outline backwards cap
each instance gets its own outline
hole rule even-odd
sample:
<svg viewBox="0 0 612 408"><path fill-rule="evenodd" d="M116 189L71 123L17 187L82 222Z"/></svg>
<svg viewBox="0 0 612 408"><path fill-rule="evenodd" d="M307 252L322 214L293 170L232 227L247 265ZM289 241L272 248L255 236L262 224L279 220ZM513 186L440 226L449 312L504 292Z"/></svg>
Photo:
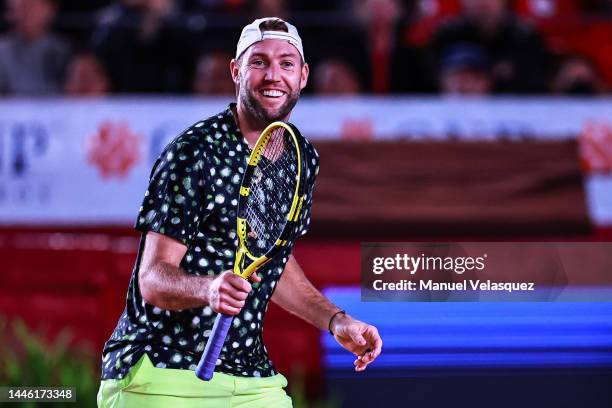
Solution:
<svg viewBox="0 0 612 408"><path fill-rule="evenodd" d="M268 17L257 19L244 27L237 45L236 56L236 60L252 45L260 41L268 39L273 39L286 41L293 45L299 52L304 62L305 60L301 39L295 26L292 25L277 17ZM288 32L280 31L263 31L259 28L261 24L270 20L278 20L286 25L288 29Z"/></svg>

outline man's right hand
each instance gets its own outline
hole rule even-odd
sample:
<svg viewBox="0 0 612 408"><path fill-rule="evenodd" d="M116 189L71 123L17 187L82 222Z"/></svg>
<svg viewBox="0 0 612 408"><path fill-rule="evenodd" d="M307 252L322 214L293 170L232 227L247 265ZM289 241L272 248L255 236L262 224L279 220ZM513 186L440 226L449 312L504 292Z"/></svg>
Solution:
<svg viewBox="0 0 612 408"><path fill-rule="evenodd" d="M230 271L226 271L213 279L208 290L208 305L216 312L232 316L238 314L243 306L248 295L251 290L251 284L244 279Z"/></svg>

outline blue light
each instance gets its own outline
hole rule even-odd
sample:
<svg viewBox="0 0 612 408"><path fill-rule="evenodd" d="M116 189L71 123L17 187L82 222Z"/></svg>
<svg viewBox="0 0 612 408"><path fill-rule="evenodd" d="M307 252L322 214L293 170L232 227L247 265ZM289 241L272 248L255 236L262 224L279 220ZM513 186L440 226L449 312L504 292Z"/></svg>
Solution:
<svg viewBox="0 0 612 408"><path fill-rule="evenodd" d="M392 302L386 303L362 302L359 288L330 288L324 292L334 303L346 310L354 317L377 326L384 341L383 353L369 370L406 369L465 368L591 368L612 367L612 302L519 302L513 303L491 302L426 303L408 302ZM323 334L324 364L329 370L352 370L354 357L339 346L331 336Z"/></svg>

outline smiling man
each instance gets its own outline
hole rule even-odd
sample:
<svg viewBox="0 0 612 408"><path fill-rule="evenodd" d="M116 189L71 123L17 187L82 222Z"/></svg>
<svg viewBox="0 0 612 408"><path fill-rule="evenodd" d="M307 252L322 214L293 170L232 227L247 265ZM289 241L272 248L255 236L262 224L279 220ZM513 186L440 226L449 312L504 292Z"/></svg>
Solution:
<svg viewBox="0 0 612 408"><path fill-rule="evenodd" d="M263 319L270 300L321 329L329 330L338 342L356 356L355 370L362 371L381 353L382 342L376 328L354 319L329 302L308 280L288 247L252 277L252 284L231 273L238 238L235 231L238 190L251 148L264 128L272 121L287 120L307 82L309 69L305 62L301 40L295 27L277 18L255 20L243 29L230 69L237 91L237 102L219 114L191 126L167 146L155 164L135 227L142 233L140 248L128 290L126 307L103 353L102 380L97 403L102 407L156 406L185 407L289 407L293 404L283 389L288 382L274 367L262 342ZM220 312L235 316L211 382L201 382L193 373L209 338L215 317ZM305 150L308 156L308 185L313 186L318 169L318 156L312 145L306 141ZM298 222L299 234L304 235L309 227L313 188L307 194Z"/></svg>

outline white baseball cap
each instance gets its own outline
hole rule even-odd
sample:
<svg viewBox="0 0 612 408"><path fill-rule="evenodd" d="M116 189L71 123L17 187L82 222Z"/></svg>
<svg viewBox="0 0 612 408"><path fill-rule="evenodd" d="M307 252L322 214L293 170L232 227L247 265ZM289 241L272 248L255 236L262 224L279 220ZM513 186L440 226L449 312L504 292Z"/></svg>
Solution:
<svg viewBox="0 0 612 408"><path fill-rule="evenodd" d="M237 45L236 56L235 58L238 59L242 53L252 45L260 41L268 39L284 40L293 45L299 52L304 62L305 60L301 39L295 26L292 25L277 17L268 17L257 19L244 27ZM288 32L280 31L262 31L259 26L264 22L270 20L279 20L287 25Z"/></svg>

